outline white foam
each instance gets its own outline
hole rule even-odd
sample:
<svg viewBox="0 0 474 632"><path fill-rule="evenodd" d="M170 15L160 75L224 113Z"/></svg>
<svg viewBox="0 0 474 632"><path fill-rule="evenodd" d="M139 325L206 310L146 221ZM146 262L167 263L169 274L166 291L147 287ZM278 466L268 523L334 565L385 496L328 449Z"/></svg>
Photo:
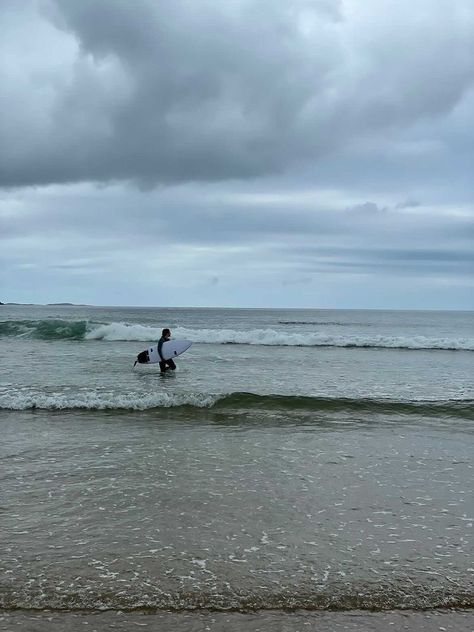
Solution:
<svg viewBox="0 0 474 632"><path fill-rule="evenodd" d="M273 346L292 346L315 347L322 346L345 347L363 347L417 349L474 350L474 338L461 338L451 337L435 338L423 336L345 335L331 335L320 333L290 333L268 329L237 330L229 329L194 329L178 327L173 329L173 337L178 338L184 338L196 343L264 345ZM132 325L124 323L111 323L96 327L86 334L86 339L93 340L118 341L157 341L161 335L161 328L157 328L138 324Z"/></svg>
<svg viewBox="0 0 474 632"><path fill-rule="evenodd" d="M188 405L203 408L210 408L223 396L200 393L158 393L152 394L136 392L128 393L99 393L91 390L74 394L61 392L44 394L39 392L21 390L16 392L0 393L0 409L21 410L36 409L58 410L77 409L100 410L114 409L135 410L144 410L163 407L168 408Z"/></svg>
<svg viewBox="0 0 474 632"><path fill-rule="evenodd" d="M162 329L157 327L153 327L136 324L132 325L124 323L111 323L97 326L85 335L85 339L92 340L121 341L157 341L161 338Z"/></svg>

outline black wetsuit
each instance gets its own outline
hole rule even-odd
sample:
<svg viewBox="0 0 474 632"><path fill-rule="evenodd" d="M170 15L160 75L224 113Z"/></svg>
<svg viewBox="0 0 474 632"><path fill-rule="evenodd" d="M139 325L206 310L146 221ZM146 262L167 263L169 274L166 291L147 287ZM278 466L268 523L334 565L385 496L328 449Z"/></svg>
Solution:
<svg viewBox="0 0 474 632"><path fill-rule="evenodd" d="M162 355L161 350L163 343L170 339L162 336L158 342L158 348L157 346L158 354L162 360L159 363L160 367L160 371L163 373L169 369L174 370L176 369L176 365L172 359L164 360Z"/></svg>

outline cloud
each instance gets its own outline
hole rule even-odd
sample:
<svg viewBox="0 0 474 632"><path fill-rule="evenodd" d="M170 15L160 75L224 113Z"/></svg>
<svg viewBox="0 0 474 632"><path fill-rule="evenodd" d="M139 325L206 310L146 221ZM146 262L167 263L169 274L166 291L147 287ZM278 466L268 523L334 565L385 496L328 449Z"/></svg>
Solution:
<svg viewBox="0 0 474 632"><path fill-rule="evenodd" d="M459 107L474 83L474 17L469 2L402 2L300 0L284 3L256 0L223 3L177 0L171 3L76 0L30 0L24 3L1 3L7 36L2 45L4 60L0 72L6 98L2 102L0 185L7 186L89 181L135 181L144 186L175 182L247 179L280 172L299 165L320 163L327 157L374 151L373 145L389 147L400 143L400 136L422 122L428 127L420 143L432 142L430 124Z"/></svg>
<svg viewBox="0 0 474 632"><path fill-rule="evenodd" d="M294 205L284 189L280 203L276 186L270 196L235 185L234 191L226 185L181 185L144 193L117 186L103 190L87 185L77 185L71 190L53 186L40 192L10 192L0 205L0 218L12 208L19 209L11 234L2 235L0 262L6 277L13 278L25 264L34 265L43 279L51 278L51 286L64 286L68 279L81 277L105 291L112 284L147 288L147 296L153 287L189 288L204 285L209 297L216 291L229 292L233 285L243 284L251 295L264 280L268 287L307 285L325 275L368 275L383 282L388 276L417 277L432 285L438 277L462 280L466 287L471 283L474 264L472 253L473 224L468 209L447 207L382 205L372 201L346 206L344 195L340 199L332 192L306 191Z"/></svg>

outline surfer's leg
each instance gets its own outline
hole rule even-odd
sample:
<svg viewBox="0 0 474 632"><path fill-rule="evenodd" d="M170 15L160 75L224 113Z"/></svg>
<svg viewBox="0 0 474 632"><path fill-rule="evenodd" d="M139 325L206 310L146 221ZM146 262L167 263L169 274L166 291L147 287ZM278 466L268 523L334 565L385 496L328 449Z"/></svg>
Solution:
<svg viewBox="0 0 474 632"><path fill-rule="evenodd" d="M165 373L167 369L166 362L167 361L160 361L159 364L161 373Z"/></svg>
<svg viewBox="0 0 474 632"><path fill-rule="evenodd" d="M167 362L168 368L169 368L174 371L176 368L176 366L173 360L171 359L170 358Z"/></svg>

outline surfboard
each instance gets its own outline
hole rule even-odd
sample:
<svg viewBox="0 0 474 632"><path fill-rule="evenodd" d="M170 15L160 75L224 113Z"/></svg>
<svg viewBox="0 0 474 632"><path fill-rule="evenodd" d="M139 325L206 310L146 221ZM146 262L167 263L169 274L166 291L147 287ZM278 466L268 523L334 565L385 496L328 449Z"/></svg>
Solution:
<svg viewBox="0 0 474 632"><path fill-rule="evenodd" d="M187 350L192 345L192 341L181 339L173 339L163 343L161 350L162 356L166 360L179 356ZM158 363L161 359L158 353L158 344L156 344L147 348L137 356L138 363L145 364Z"/></svg>

